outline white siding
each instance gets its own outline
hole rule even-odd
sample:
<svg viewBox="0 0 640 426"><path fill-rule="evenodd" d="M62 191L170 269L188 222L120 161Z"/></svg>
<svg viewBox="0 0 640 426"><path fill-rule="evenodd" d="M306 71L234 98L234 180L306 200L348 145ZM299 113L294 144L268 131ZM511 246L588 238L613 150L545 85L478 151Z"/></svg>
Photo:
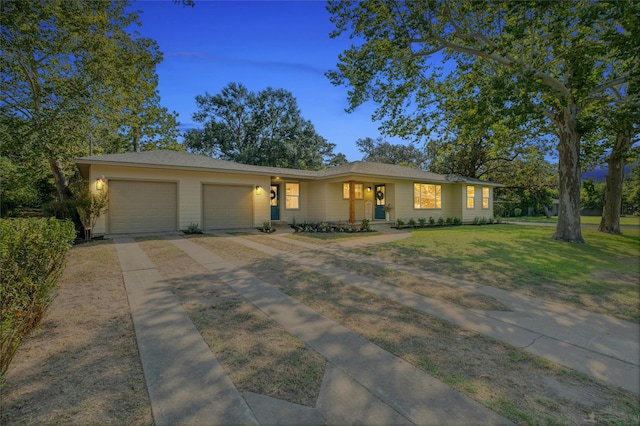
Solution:
<svg viewBox="0 0 640 426"><path fill-rule="evenodd" d="M103 174L107 180L106 191L109 186L109 180L146 180L169 181L177 182L178 188L178 229L185 229L192 223L197 223L201 228L203 224L202 211L202 184L229 184L249 186L261 186L263 194L257 195L255 189L252 192L254 198L253 203L253 226L261 226L264 221L270 220L269 192L270 182L270 176L251 175L232 173L218 173L169 169L99 165L92 165L90 171L90 178L91 186L95 191L95 180ZM94 234L105 233L109 212L98 219Z"/></svg>

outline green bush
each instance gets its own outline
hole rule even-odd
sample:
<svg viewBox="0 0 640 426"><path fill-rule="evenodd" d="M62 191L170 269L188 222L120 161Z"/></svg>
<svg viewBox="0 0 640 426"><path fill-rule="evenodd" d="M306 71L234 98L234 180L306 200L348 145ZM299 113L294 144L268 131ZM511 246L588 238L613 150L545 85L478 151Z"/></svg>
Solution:
<svg viewBox="0 0 640 426"><path fill-rule="evenodd" d="M4 376L13 357L23 337L37 327L52 299L57 282L64 268L65 255L75 239L76 234L74 224L69 221L60 221L54 218L43 219L29 218L27 219L0 219L0 318L0 375Z"/></svg>
<svg viewBox="0 0 640 426"><path fill-rule="evenodd" d="M419 218L418 221L420 227L425 227L427 222L427 219L423 217L424 218Z"/></svg>
<svg viewBox="0 0 640 426"><path fill-rule="evenodd" d="M371 231L370 222L370 220L366 219L362 219L360 231L367 232Z"/></svg>
<svg viewBox="0 0 640 426"><path fill-rule="evenodd" d="M428 221L430 226L434 226L436 222L436 221L433 217L429 217L429 220Z"/></svg>
<svg viewBox="0 0 640 426"><path fill-rule="evenodd" d="M445 222L445 220L441 217L437 220L437 224L440 226L444 226Z"/></svg>

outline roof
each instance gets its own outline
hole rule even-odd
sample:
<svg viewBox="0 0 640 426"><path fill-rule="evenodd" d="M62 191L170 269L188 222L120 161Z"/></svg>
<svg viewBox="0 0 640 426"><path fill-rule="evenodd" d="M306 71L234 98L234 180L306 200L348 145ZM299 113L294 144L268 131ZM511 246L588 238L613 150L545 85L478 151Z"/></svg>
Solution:
<svg viewBox="0 0 640 426"><path fill-rule="evenodd" d="M504 186L501 184L453 175L443 175L403 166L370 162L357 161L317 171L248 165L225 160L216 159L203 155L177 151L163 150L150 151L82 157L75 160L83 176L88 176L89 165L98 164L131 167L158 168L224 172L237 172L249 174L265 175L313 180L320 180L344 177L363 176L394 178L398 179L448 183L479 183L490 186Z"/></svg>

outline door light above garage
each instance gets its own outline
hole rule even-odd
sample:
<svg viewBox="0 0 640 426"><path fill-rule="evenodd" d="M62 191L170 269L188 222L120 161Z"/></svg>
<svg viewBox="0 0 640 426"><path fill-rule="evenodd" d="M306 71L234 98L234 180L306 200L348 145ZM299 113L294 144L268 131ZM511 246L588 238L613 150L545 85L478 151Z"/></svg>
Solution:
<svg viewBox="0 0 640 426"><path fill-rule="evenodd" d="M257 185L256 184L255 190L256 188L256 195L262 195L262 191L263 191L261 186Z"/></svg>

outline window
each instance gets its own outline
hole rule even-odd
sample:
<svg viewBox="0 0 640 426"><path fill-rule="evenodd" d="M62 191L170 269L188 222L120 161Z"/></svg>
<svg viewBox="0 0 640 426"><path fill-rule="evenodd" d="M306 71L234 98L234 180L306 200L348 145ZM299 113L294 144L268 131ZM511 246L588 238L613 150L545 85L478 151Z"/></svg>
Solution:
<svg viewBox="0 0 640 426"><path fill-rule="evenodd" d="M285 209L299 209L299 200L300 190L299 183L285 183Z"/></svg>
<svg viewBox="0 0 640 426"><path fill-rule="evenodd" d="M414 183L414 209L441 209L441 185L426 184Z"/></svg>
<svg viewBox="0 0 640 426"><path fill-rule="evenodd" d="M473 186L467 186L467 208L469 209L473 209L475 205L474 203L475 201L475 187Z"/></svg>
<svg viewBox="0 0 640 426"><path fill-rule="evenodd" d="M489 202L490 192L488 187L483 187L482 190L482 208L485 209L489 209Z"/></svg>
<svg viewBox="0 0 640 426"><path fill-rule="evenodd" d="M361 184L356 183L354 186L355 199L363 199L363 184L359 183ZM343 199L349 199L350 184L348 183L343 183Z"/></svg>

